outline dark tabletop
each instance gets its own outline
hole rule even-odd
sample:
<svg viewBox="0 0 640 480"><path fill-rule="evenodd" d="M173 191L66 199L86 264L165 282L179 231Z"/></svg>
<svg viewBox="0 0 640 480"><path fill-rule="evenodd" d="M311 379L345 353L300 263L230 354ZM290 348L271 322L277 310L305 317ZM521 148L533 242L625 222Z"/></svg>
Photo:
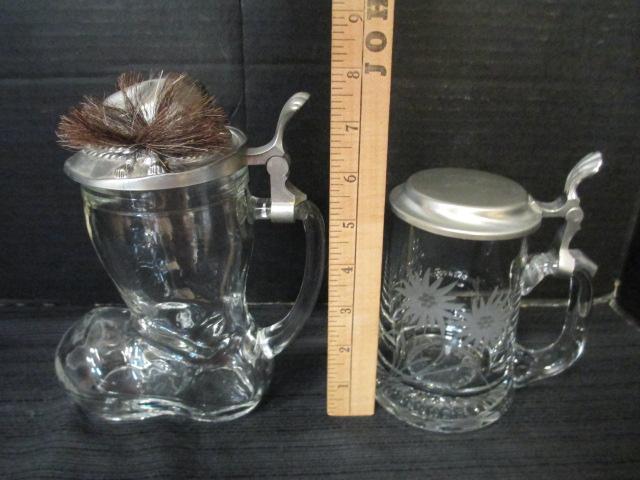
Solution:
<svg viewBox="0 0 640 480"><path fill-rule="evenodd" d="M543 478L640 478L640 330L603 304L595 308L590 321L590 339L585 355L573 369L560 376L518 391L510 411L497 424L475 433L451 435L432 434L402 424L379 407L373 417L336 418L325 415L325 308L319 308L297 341L277 359L274 380L268 397L252 414L230 423L202 424L166 419L116 425L88 419L68 401L53 372L54 347L65 330L86 308L5 305L0 308L0 477L8 479L72 479L249 478L433 478L478 479ZM539 341L560 328L561 311L535 308L524 312L520 328L525 337ZM256 315L275 318L285 310L283 306L255 306Z"/></svg>

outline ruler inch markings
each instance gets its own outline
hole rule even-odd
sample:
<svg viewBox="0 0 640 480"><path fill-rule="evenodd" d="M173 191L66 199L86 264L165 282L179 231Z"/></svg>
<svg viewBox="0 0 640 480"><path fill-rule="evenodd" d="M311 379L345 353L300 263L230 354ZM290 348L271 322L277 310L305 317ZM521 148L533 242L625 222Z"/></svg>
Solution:
<svg viewBox="0 0 640 480"><path fill-rule="evenodd" d="M394 0L333 0L332 21L330 151L329 248L328 367L327 380L327 413L338 416L371 415L374 409L375 395L375 379L382 253L382 234L385 198Z"/></svg>

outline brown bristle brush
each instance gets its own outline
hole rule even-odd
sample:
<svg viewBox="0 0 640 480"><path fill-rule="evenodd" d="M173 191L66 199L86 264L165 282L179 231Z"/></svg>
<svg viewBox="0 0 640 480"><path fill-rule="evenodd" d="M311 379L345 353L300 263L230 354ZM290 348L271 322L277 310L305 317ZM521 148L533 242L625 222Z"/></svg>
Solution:
<svg viewBox="0 0 640 480"><path fill-rule="evenodd" d="M88 96L77 106L71 109L68 114L61 117L57 131L60 144L67 149L75 150L90 149L104 150L123 148L133 151L147 151L155 153L162 159L172 159L172 164L179 163L182 157L188 164L188 159L228 149L232 138L226 127L228 122L225 112L201 86L184 74L171 73L149 78L153 83L147 84L146 88L142 88L143 76L138 73L123 73L117 80L118 92L103 101Z"/></svg>

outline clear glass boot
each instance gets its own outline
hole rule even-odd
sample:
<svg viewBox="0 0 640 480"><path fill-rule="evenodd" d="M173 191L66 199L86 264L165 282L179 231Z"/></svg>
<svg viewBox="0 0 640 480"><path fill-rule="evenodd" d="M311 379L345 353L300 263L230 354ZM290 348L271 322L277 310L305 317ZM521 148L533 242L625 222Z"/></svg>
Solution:
<svg viewBox="0 0 640 480"><path fill-rule="evenodd" d="M324 230L322 218L315 206L306 200L296 205L295 216L305 227L307 246L305 275L298 300L289 315L274 325L260 330L246 307L245 286L253 239L253 224L255 219L270 219L270 201L252 198L247 188L247 167L230 176L202 184L176 189L137 192L111 191L83 188L86 221L90 236L102 263L123 297L127 308L98 308L91 311L67 332L58 347L55 364L58 377L77 403L90 413L113 421L141 419L162 415L180 415L203 421L231 420L249 412L259 403L269 385L274 358L295 335L313 308L322 281L324 256Z"/></svg>

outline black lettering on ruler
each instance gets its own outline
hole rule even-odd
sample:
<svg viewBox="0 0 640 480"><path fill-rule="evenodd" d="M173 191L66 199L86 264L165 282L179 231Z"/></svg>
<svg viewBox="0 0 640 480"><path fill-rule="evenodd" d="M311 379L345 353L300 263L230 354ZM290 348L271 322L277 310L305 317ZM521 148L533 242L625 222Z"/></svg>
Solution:
<svg viewBox="0 0 640 480"><path fill-rule="evenodd" d="M367 49L373 52L378 52L382 51L386 47L387 41L386 37L384 33L379 31L372 31L366 36L365 42Z"/></svg>
<svg viewBox="0 0 640 480"><path fill-rule="evenodd" d="M374 72L378 73L382 76L386 76L387 75L387 71L385 67L381 65L373 65L367 62L366 64L365 62L365 74L368 74Z"/></svg>
<svg viewBox="0 0 640 480"><path fill-rule="evenodd" d="M367 19L378 18L383 20L387 20L387 16L388 12L387 8L388 6L388 0L368 0L367 4Z"/></svg>

